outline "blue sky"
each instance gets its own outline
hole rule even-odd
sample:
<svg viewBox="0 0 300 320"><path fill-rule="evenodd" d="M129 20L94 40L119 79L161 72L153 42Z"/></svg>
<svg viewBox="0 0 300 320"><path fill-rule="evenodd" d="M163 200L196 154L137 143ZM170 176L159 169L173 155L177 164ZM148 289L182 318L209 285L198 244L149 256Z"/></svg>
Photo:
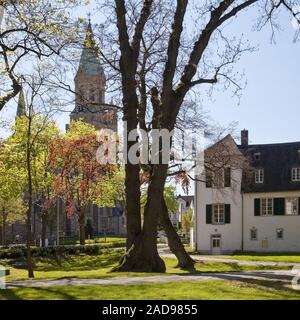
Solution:
<svg viewBox="0 0 300 320"><path fill-rule="evenodd" d="M293 39L295 31L292 26L290 17L283 11L278 18L283 31L276 32L276 44L270 42L271 32L269 26L258 32L252 30L258 11L254 8L241 14L228 28L229 34L238 36L243 33L246 39L250 39L250 44L258 47L258 51L251 53L245 53L237 64L236 69L245 72L245 77L247 84L239 104L235 98L233 100L231 91L223 91L215 92L212 100L203 97L203 108L209 112L211 119L225 126L233 121L238 121L237 132L244 128L249 130L250 143L266 143L296 141L300 141L299 119L300 115L300 42L294 44ZM85 17L88 11L93 11L89 8L82 8L78 14ZM92 14L92 23L102 18L97 14ZM66 114L59 118L61 123L69 121Z"/></svg>
<svg viewBox="0 0 300 320"><path fill-rule="evenodd" d="M254 45L259 44L259 51L251 53L246 53L239 62L237 68L245 70L245 76L247 80L247 86L244 91L239 105L231 97L230 92L219 92L214 96L215 100L213 103L208 101L204 102L205 108L211 112L211 117L222 124L228 123L232 121L239 121L238 129L245 128L249 130L249 135L250 143L270 143L279 142L300 141L300 132L299 128L300 110L300 42L294 44L293 39L295 30L293 28L289 17L284 13L280 15L280 22L283 30L276 34L276 44L271 44L270 37L270 28L267 27L258 33L251 30L255 13L253 9L247 13L240 16L230 27L243 33L250 41Z"/></svg>
<svg viewBox="0 0 300 320"><path fill-rule="evenodd" d="M240 15L229 27L229 34L236 35L244 34L245 38L250 40L250 45L259 46L258 52L246 53L237 64L236 69L245 72L245 77L248 86L244 90L239 106L237 100L232 98L231 90L215 92L212 101L203 96L202 100L204 109L208 111L212 119L224 126L233 121L238 121L237 132L241 129L245 128L249 130L250 143L266 143L296 141L300 141L299 121L300 115L300 42L293 43L294 30L289 16L283 12L280 16L280 23L283 30L276 34L276 44L270 44L270 30L268 26L259 32L251 30L258 11L252 9ZM64 113L56 117L61 128L69 121L68 114ZM89 12L92 11L92 7L83 7L77 14L83 17ZM97 14L92 14L92 22L98 22L103 19ZM11 119L14 113L9 112Z"/></svg>

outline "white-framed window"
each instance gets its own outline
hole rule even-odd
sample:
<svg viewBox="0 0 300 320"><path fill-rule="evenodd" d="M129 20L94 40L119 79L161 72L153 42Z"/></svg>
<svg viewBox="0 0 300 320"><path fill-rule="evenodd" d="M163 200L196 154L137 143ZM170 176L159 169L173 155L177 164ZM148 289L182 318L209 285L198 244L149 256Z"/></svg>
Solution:
<svg viewBox="0 0 300 320"><path fill-rule="evenodd" d="M223 204L215 204L211 207L213 207L213 218L212 220L213 224L224 224L225 222L225 205Z"/></svg>
<svg viewBox="0 0 300 320"><path fill-rule="evenodd" d="M294 167L296 168L292 168L292 181L300 181L300 167Z"/></svg>
<svg viewBox="0 0 300 320"><path fill-rule="evenodd" d="M250 240L255 241L253 240L257 240L257 228L254 227L250 229Z"/></svg>
<svg viewBox="0 0 300 320"><path fill-rule="evenodd" d="M212 248L220 248L221 246L221 236L217 235L216 236L212 236Z"/></svg>
<svg viewBox="0 0 300 320"><path fill-rule="evenodd" d="M261 201L261 214L262 216L273 215L273 198L262 198Z"/></svg>
<svg viewBox="0 0 300 320"><path fill-rule="evenodd" d="M283 239L283 228L277 228L276 231L276 238L279 240Z"/></svg>
<svg viewBox="0 0 300 320"><path fill-rule="evenodd" d="M286 215L298 215L298 198L294 197L295 198L289 197L291 198L286 198L285 202L286 208L285 213L286 211Z"/></svg>
<svg viewBox="0 0 300 320"><path fill-rule="evenodd" d="M262 169L256 169L255 172L255 183L263 183L264 181L264 170Z"/></svg>

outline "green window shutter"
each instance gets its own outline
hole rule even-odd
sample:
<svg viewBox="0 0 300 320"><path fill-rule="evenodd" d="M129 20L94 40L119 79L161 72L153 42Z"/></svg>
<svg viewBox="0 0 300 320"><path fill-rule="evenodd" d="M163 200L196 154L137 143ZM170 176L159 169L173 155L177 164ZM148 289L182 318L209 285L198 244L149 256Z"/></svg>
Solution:
<svg viewBox="0 0 300 320"><path fill-rule="evenodd" d="M258 199L254 199L254 216L260 216L260 201L262 200Z"/></svg>
<svg viewBox="0 0 300 320"><path fill-rule="evenodd" d="M224 186L227 187L231 187L231 169L232 168L228 167L224 169Z"/></svg>
<svg viewBox="0 0 300 320"><path fill-rule="evenodd" d="M274 211L274 215L285 215L285 198L274 198L274 209L273 207Z"/></svg>
<svg viewBox="0 0 300 320"><path fill-rule="evenodd" d="M206 205L206 224L212 224L212 205Z"/></svg>
<svg viewBox="0 0 300 320"><path fill-rule="evenodd" d="M225 204L225 224L229 224L231 221L231 208L230 204Z"/></svg>

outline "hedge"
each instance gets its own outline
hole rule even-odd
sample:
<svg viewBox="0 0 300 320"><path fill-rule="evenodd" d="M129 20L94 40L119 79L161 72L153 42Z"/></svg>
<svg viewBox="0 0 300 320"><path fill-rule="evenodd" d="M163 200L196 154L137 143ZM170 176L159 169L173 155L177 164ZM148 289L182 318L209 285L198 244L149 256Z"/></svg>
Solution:
<svg viewBox="0 0 300 320"><path fill-rule="evenodd" d="M44 247L35 247L31 248L32 256L35 257L42 257L70 255L78 255L80 254L95 255L99 254L100 250L100 246L96 245L80 246L66 246ZM26 246L15 246L17 247L3 248L0 249L0 259L12 259L26 257Z"/></svg>

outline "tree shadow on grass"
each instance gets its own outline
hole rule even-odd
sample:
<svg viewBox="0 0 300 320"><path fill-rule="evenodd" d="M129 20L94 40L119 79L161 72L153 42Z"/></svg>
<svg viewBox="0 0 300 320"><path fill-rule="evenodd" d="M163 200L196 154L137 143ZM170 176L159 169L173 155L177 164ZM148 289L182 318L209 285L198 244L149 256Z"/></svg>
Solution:
<svg viewBox="0 0 300 320"><path fill-rule="evenodd" d="M22 299L14 290L10 289L1 289L0 292L0 300L22 300Z"/></svg>
<svg viewBox="0 0 300 320"><path fill-rule="evenodd" d="M49 288L45 287L37 287L35 288L12 288L1 290L0 291L0 300L46 300L45 297L52 299L67 300L75 300L76 298L76 294L72 295L63 291L58 287ZM24 295L21 294L24 293Z"/></svg>
<svg viewBox="0 0 300 320"><path fill-rule="evenodd" d="M278 296L280 299L284 299L283 294L287 298L289 298L289 294L293 294L293 299L295 299L295 295L299 296L296 299L300 299L300 291L299 291L292 289L290 281L275 280L261 279L252 279L246 278L234 279L230 279L235 281L235 283L239 283L241 287L245 286L249 287L249 286L254 288L256 289L260 289L267 292L268 291L272 291L274 294L274 290L278 292Z"/></svg>
<svg viewBox="0 0 300 320"><path fill-rule="evenodd" d="M78 256L68 256L63 258L58 261L56 259L48 258L39 259L36 264L35 271L83 271L94 270L102 268L108 268L112 267L115 263L119 261L120 257L120 253L112 253L108 255L100 255L90 256L86 255Z"/></svg>

